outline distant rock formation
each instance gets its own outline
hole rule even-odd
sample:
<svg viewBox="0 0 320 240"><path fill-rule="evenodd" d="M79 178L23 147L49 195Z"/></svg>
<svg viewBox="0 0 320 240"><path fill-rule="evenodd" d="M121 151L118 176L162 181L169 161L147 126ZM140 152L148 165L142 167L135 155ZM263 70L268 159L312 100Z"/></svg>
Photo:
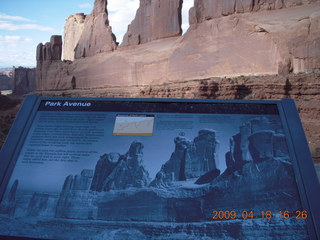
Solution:
<svg viewBox="0 0 320 240"><path fill-rule="evenodd" d="M31 199L30 199L26 214L26 216L31 217L45 216L46 217L54 217L54 215L57 203L57 198L45 193L34 193Z"/></svg>
<svg viewBox="0 0 320 240"><path fill-rule="evenodd" d="M216 155L219 142L216 139L215 131L209 129L205 129L199 131L198 135L192 142L184 137L176 137L174 140L176 147L169 160L162 166L160 171L156 175L155 179L151 182L150 186L157 187L165 187L170 186L172 181L183 181L192 178L197 178L210 171L217 169L217 155Z"/></svg>
<svg viewBox="0 0 320 240"><path fill-rule="evenodd" d="M82 33L77 44L75 48L75 53L74 57L77 58L92 56L98 53L111 51L117 48L117 46L115 37L109 24L107 8L107 0L95 0L94 4L94 8L91 14L87 15L84 20L84 24Z"/></svg>
<svg viewBox="0 0 320 240"><path fill-rule="evenodd" d="M72 88L72 81L74 78L74 76L70 75L70 72L67 67L71 63L61 61L62 47L62 36L52 35L50 41L43 45L42 43L38 44L36 54L37 65L36 72L36 86L38 90L53 89L63 89Z"/></svg>
<svg viewBox="0 0 320 240"><path fill-rule="evenodd" d="M285 136L282 129L280 122L276 121L272 121L264 117L255 118L250 121L243 124L240 128L240 132L230 138L230 151L226 153L225 158L227 169L229 173L241 168L245 164L252 161L255 163L276 158L277 159L285 162L290 161Z"/></svg>
<svg viewBox="0 0 320 240"><path fill-rule="evenodd" d="M2 90L12 90L13 86L12 69L13 68L7 68L5 69L0 69L0 93L1 91Z"/></svg>
<svg viewBox="0 0 320 240"><path fill-rule="evenodd" d="M177 36L181 35L182 31L181 27L182 21L181 13L182 5L183 0L163 0L159 1L141 0L140 3L139 9L137 10L135 18L128 27L128 30L124 37L121 46L136 45L148 42L159 39Z"/></svg>
<svg viewBox="0 0 320 240"><path fill-rule="evenodd" d="M75 49L79 41L84 29L86 15L82 13L76 13L78 14L70 15L66 20L66 22L64 28L64 32L63 53L63 57L65 60L69 60L73 61L75 57Z"/></svg>
<svg viewBox="0 0 320 240"><path fill-rule="evenodd" d="M93 175L93 170L83 169L80 175L72 176L74 175L69 175L66 179L62 188L58 202L56 208L55 217L69 218L73 218L88 219L90 215L90 209L88 208L89 204L85 197L86 193L89 189L92 181Z"/></svg>
<svg viewBox="0 0 320 240"><path fill-rule="evenodd" d="M93 175L93 170L85 169L84 170L83 169L81 173L82 174L73 176L74 175L69 175L66 179L63 186L62 191L63 193L67 192L71 190L89 190L92 181Z"/></svg>
<svg viewBox="0 0 320 240"><path fill-rule="evenodd" d="M96 165L92 182L90 189L90 190L100 192L103 190L104 183L107 178L112 172L116 166L118 162L120 157L120 153L108 153L110 154L106 154L102 155Z"/></svg>
<svg viewBox="0 0 320 240"><path fill-rule="evenodd" d="M149 174L145 169L143 165L143 143L135 141L131 145L129 151L123 156L119 158L119 162L108 176L104 181L103 186L103 191L116 190L127 189L125 188L134 187L139 188L147 186L150 183Z"/></svg>
<svg viewBox="0 0 320 240"><path fill-rule="evenodd" d="M22 95L33 91L36 90L36 69L34 68L27 68L19 67L17 68L13 68L13 94Z"/></svg>
<svg viewBox="0 0 320 240"><path fill-rule="evenodd" d="M67 20L66 29L72 29L70 33L66 30L65 36L70 45L65 44L66 51L72 55L75 48L75 58L74 62L50 61L38 61L37 68L37 89L42 90L84 88L97 88L109 86L125 86L159 84L170 82L179 82L217 77L226 77L281 74L304 72L320 67L320 31L318 26L320 6L320 0L273 0L269 1L245 0L196 0L194 6L190 11L190 26L187 32L181 36L181 0L141 0L140 5L135 18L129 26L121 47L117 47L108 19L106 8L107 2L103 0L96 0L93 12L87 16L81 15L73 15ZM75 47L75 45L81 31L81 35ZM44 49L51 48L47 45Z"/></svg>
<svg viewBox="0 0 320 240"><path fill-rule="evenodd" d="M266 10L273 10L303 5L304 4L309 4L317 1L315 0L261 0L195 0L194 6L189 11L189 21L190 25L198 23L215 18L226 16L236 13L244 13L261 11Z"/></svg>
<svg viewBox="0 0 320 240"><path fill-rule="evenodd" d="M7 196L5 196L0 204L0 214L4 214L10 216L14 216L16 208L16 195L19 182L18 180L15 180L11 187L11 188Z"/></svg>
<svg viewBox="0 0 320 240"><path fill-rule="evenodd" d="M97 163L94 176L95 181L91 185L91 191L85 190L71 190L73 185L72 175L67 178L63 187L58 205L56 217L86 219L96 219L110 221L145 221L168 222L195 222L208 221L212 219L212 209L225 209L232 206L234 211L241 212L246 208L259 212L263 209L274 211L283 208L290 210L299 209L299 196L296 188L292 165L288 160L288 154L278 121L274 117L252 119L239 127L240 137L247 137L248 141L237 143L241 147L237 157L242 158L245 147L248 156L252 156L252 160L243 161L241 166L236 169L231 150L227 154L228 167L222 175L216 167L216 159L215 155L218 144L215 131L208 129L200 130L197 137L192 141L180 136L174 139L175 149L170 158L162 167L154 181L147 187L147 173L142 166L143 143L133 141L128 152L123 155L112 153L103 155ZM195 185L185 186L181 183L188 183L188 179L198 177ZM174 183L178 185L171 185L172 181L181 181ZM275 141L280 144L275 148ZM107 176L103 173L112 172ZM249 133L249 129L254 131Z"/></svg>
<svg viewBox="0 0 320 240"><path fill-rule="evenodd" d="M57 60L61 60L62 52L62 37L57 35L53 35L50 39L50 42L45 43L44 46L41 42L37 47L37 52L36 57L37 61L44 61Z"/></svg>
<svg viewBox="0 0 320 240"><path fill-rule="evenodd" d="M125 189L130 187L134 187L139 188L144 187L148 185L150 181L149 174L145 169L143 165L143 150L144 146L141 142L133 141L127 153L121 156L119 153L114 153L104 154L97 163L95 169L93 180L90 189L97 192L113 190L118 190Z"/></svg>
<svg viewBox="0 0 320 240"><path fill-rule="evenodd" d="M82 171L80 175L73 176L69 175L66 179L62 188L55 213L55 217L60 218L68 218L91 219L96 218L97 212L97 207L93 200L93 199L97 192L106 192L112 190L123 190L131 187L136 188L140 188L148 186L150 182L149 175L143 165L143 143L135 141L130 146L129 151L123 155L116 153L105 154L101 156L97 163L94 171L86 169Z"/></svg>
<svg viewBox="0 0 320 240"><path fill-rule="evenodd" d="M211 170L217 169L217 161L218 163L217 152L219 143L216 137L216 131L209 129L204 129L199 131L198 136L194 140L189 153L188 159L186 159L185 170L185 174L186 178L193 178L198 177L207 172Z"/></svg>

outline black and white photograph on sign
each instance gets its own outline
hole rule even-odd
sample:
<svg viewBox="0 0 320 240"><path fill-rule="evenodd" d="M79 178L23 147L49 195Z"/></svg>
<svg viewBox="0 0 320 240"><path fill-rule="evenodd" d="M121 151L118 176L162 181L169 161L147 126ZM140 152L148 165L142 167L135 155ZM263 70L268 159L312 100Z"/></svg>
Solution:
<svg viewBox="0 0 320 240"><path fill-rule="evenodd" d="M264 239L308 239L307 222L308 212L302 208L284 131L278 115L228 114L181 114L155 113L148 115L119 114L114 112L38 111L24 143L0 206L0 235L16 236L49 239L128 239L137 240L152 239L156 240L187 239L207 240L212 239L251 239L257 235Z"/></svg>

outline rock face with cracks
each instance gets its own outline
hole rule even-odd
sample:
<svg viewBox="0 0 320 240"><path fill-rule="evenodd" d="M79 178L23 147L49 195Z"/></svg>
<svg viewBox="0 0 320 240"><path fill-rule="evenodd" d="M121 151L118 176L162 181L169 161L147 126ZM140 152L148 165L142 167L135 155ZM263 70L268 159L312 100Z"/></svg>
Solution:
<svg viewBox="0 0 320 240"><path fill-rule="evenodd" d="M43 90L85 88L97 88L111 86L153 85L158 84L216 77L232 77L242 75L264 75L294 73L311 70L320 67L319 41L320 37L320 1L287 0L283 1L235 1L198 0L190 11L190 26L187 32L181 36L181 1L175 0L160 1L156 0L141 0L135 19L131 23L120 47L116 43L109 25L105 1L98 0L95 4L93 12L87 16L74 15L68 19L65 32L66 40L64 47L76 59L72 62L65 62L57 60L58 55L51 56L48 51L38 51L37 88ZM41 49L52 49L47 43ZM68 59L73 59L71 55L66 55ZM78 27L71 27L76 22Z"/></svg>
<svg viewBox="0 0 320 240"><path fill-rule="evenodd" d="M75 49L78 43L83 32L85 23L86 15L82 13L79 13L71 15L66 19L66 22L64 28L64 32L63 53L63 57L65 60L69 60L73 61L75 56Z"/></svg>
<svg viewBox="0 0 320 240"><path fill-rule="evenodd" d="M75 53L74 57L77 58L92 56L99 53L103 52L107 52L116 49L116 44L115 37L109 24L107 9L107 0L95 0L94 4L94 8L91 14L87 15L84 21L83 31L75 48Z"/></svg>
<svg viewBox="0 0 320 240"><path fill-rule="evenodd" d="M124 37L122 42L122 46L132 45L136 45L148 42L159 39L177 36L181 35L182 31L181 27L182 21L181 14L182 4L183 0L163 0L159 1L141 0L140 5L135 18L128 27L128 30Z"/></svg>
<svg viewBox="0 0 320 240"><path fill-rule="evenodd" d="M197 178L210 171L217 170L217 162L218 160L216 155L219 144L216 138L216 134L214 130L208 129L204 129L199 131L198 136L191 141L183 137L176 137L174 140L175 146L175 150L172 154L169 160L162 166L160 171L156 175L155 179L151 182L150 186L157 187L166 187L171 185L173 181L183 181L194 178Z"/></svg>

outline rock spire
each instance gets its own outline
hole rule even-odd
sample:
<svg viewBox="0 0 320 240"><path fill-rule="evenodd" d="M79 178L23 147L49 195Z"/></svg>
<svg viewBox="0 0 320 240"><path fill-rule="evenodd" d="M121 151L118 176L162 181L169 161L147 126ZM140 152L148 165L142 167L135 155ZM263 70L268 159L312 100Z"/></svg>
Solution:
<svg viewBox="0 0 320 240"><path fill-rule="evenodd" d="M78 58L92 56L98 53L112 51L117 48L115 37L109 24L107 8L107 0L95 0L94 4L94 8L91 14L90 14L85 17L83 30L77 45L75 48L75 58Z"/></svg>

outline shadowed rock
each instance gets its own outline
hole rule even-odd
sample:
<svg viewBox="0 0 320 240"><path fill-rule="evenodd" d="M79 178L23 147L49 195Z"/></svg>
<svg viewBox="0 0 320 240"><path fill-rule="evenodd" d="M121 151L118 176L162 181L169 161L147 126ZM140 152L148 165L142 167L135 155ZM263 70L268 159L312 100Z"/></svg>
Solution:
<svg viewBox="0 0 320 240"><path fill-rule="evenodd" d="M38 44L37 48L36 59L38 61L44 61L61 60L62 52L62 37L59 35L52 35L50 39L50 42L45 43L45 45L41 44L43 43Z"/></svg>
<svg viewBox="0 0 320 240"><path fill-rule="evenodd" d="M118 162L120 157L120 154L116 153L108 153L110 154L106 154L102 155L96 165L92 182L90 189L91 190L101 192L103 188L103 184L106 179L111 173L114 169Z"/></svg>
<svg viewBox="0 0 320 240"><path fill-rule="evenodd" d="M217 168L216 163L217 161L216 150L218 146L218 142L216 139L215 131L208 129L204 129L199 131L198 135L192 142L184 137L177 137L174 139L175 145L175 150L172 154L169 160L162 166L160 171L156 175L155 179L151 182L150 186L157 187L163 187L170 186L172 181L183 181L192 178L197 178L206 173Z"/></svg>
<svg viewBox="0 0 320 240"><path fill-rule="evenodd" d="M193 143L190 148L187 155L185 167L185 172L186 178L191 178L198 177L207 172L213 170L217 168L217 154L216 156L217 148L219 143L216 139L216 134L214 130L208 129L204 129L199 131L198 136L194 139Z"/></svg>
<svg viewBox="0 0 320 240"><path fill-rule="evenodd" d="M219 169L215 169L213 170L212 170L199 177L196 181L195 184L200 184L198 185L209 183L215 178L219 176L220 175L220 171Z"/></svg>
<svg viewBox="0 0 320 240"><path fill-rule="evenodd" d="M249 149L254 162L258 162L267 160L273 158L273 140L274 132L272 131L261 131L255 133L249 137Z"/></svg>
<svg viewBox="0 0 320 240"><path fill-rule="evenodd" d="M28 93L34 91L36 88L36 69L34 68L29 68L19 67L17 68L13 68L13 93L16 94L20 95Z"/></svg>
<svg viewBox="0 0 320 240"><path fill-rule="evenodd" d="M279 158L283 158L288 161L289 161L289 154L286 141L286 138L284 134L274 134L273 139L273 143L274 157Z"/></svg>
<svg viewBox="0 0 320 240"><path fill-rule="evenodd" d="M44 193L34 193L30 201L28 206L26 215L29 217L43 216L50 217L54 217L55 211L56 210L57 198Z"/></svg>
<svg viewBox="0 0 320 240"><path fill-rule="evenodd" d="M91 210L88 208L89 204L87 197L87 193L90 187L93 176L93 170L85 169L78 175L74 176L70 174L66 179L62 188L57 205L55 213L55 217L69 218L73 218L88 219Z"/></svg>
<svg viewBox="0 0 320 240"><path fill-rule="evenodd" d="M16 198L16 194L19 182L18 180L15 180L9 192L7 200L9 202L15 202Z"/></svg>

